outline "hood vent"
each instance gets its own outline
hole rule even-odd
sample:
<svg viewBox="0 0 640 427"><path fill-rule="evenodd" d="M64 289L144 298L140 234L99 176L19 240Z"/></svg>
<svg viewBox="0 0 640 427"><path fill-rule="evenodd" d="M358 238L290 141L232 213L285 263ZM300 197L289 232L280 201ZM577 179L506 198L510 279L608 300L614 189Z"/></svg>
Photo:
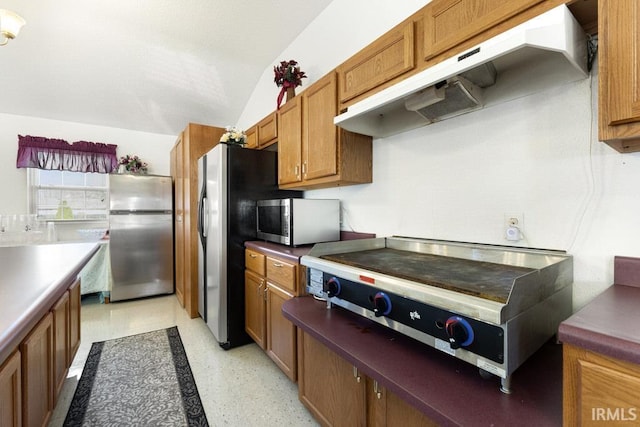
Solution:
<svg viewBox="0 0 640 427"><path fill-rule="evenodd" d="M501 34L462 54L448 59L420 72L349 107L347 111L334 118L334 123L347 130L376 137L385 137L440 121L495 104L584 78L588 75L586 37L580 26L564 4Z"/></svg>
<svg viewBox="0 0 640 427"><path fill-rule="evenodd" d="M410 96L405 99L405 108L409 111L414 111L423 117L431 123L436 121L443 120L481 108L483 107L481 89L463 77L453 77Z"/></svg>

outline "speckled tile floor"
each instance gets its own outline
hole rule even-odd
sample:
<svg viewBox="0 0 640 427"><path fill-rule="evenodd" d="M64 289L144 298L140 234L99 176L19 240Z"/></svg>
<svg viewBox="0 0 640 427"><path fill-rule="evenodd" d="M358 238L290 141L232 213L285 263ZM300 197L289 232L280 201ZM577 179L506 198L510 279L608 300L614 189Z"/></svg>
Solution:
<svg viewBox="0 0 640 427"><path fill-rule="evenodd" d="M290 381L257 345L251 344L225 351L218 344L209 330L200 318L190 319L173 295L100 305L96 297L82 298L81 345L70 369L48 427L61 427L92 343L174 326L178 327L210 426L317 426L318 424L298 400L296 384Z"/></svg>

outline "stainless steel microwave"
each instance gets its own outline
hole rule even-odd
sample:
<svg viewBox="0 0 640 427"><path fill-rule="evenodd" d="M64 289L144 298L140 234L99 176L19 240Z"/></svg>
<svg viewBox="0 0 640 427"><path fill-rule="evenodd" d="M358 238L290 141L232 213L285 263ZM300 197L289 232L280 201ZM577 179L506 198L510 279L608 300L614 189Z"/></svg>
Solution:
<svg viewBox="0 0 640 427"><path fill-rule="evenodd" d="M291 246L296 246L315 243L340 240L340 201L333 199L310 199L289 198L283 199L261 200L257 202L257 238Z"/></svg>

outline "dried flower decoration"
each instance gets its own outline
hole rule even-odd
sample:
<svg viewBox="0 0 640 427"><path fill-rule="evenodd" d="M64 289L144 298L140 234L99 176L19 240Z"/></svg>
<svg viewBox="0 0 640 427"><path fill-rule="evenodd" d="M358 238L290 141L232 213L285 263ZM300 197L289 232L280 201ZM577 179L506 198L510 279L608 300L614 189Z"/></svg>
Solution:
<svg viewBox="0 0 640 427"><path fill-rule="evenodd" d="M148 163L144 162L136 155L131 155L127 154L126 156L122 156L119 160L119 164L125 172L136 173L147 173Z"/></svg>
<svg viewBox="0 0 640 427"><path fill-rule="evenodd" d="M292 89L302 84L302 78L307 78L305 72L300 70L300 67L297 61L293 60L281 61L279 66L274 66L274 81L278 87L282 87L277 100L277 106L279 110L283 98L288 89Z"/></svg>

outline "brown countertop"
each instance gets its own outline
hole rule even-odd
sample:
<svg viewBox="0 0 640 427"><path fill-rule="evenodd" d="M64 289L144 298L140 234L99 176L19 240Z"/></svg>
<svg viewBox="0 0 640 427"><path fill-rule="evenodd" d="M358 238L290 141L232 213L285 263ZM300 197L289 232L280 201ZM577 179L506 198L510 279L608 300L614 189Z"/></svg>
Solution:
<svg viewBox="0 0 640 427"><path fill-rule="evenodd" d="M618 256L614 257L614 284L566 320L559 325L558 337L562 342L576 346L624 361L640 364L640 309L640 258Z"/></svg>
<svg viewBox="0 0 640 427"><path fill-rule="evenodd" d="M588 304L565 321L560 324L558 336L562 342L599 353L603 355L633 363L640 364L640 288L634 286L618 285L613 285L595 298Z"/></svg>
<svg viewBox="0 0 640 427"><path fill-rule="evenodd" d="M246 248L257 250L269 255L271 255L286 259L294 263L298 263L300 258L304 255L308 254L313 247L313 245L307 245L296 247L292 247L264 241L248 241L244 243Z"/></svg>
<svg viewBox="0 0 640 427"><path fill-rule="evenodd" d="M339 307L328 310L324 302L317 301L310 297L301 297L286 301L283 306L283 314L288 319L382 385L417 408L441 425L490 426L560 426L562 422L562 348L551 340L515 371L512 377L512 394L507 395L499 391L500 380L496 377L486 380L480 377L478 368L382 326L366 318L358 316Z"/></svg>
<svg viewBox="0 0 640 427"><path fill-rule="evenodd" d="M63 294L98 248L97 242L87 243L57 244L10 247L0 247L0 269L2 276L0 283L0 302L2 306L0 310L0 365L9 356L31 329Z"/></svg>

